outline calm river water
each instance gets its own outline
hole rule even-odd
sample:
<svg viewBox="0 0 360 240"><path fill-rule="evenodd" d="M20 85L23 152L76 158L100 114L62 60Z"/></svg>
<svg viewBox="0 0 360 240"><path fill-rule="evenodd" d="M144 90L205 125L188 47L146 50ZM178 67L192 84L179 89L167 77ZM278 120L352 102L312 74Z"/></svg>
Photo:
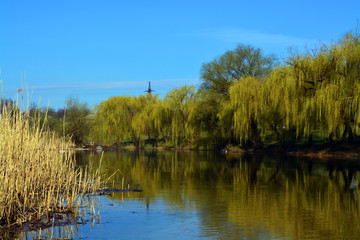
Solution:
<svg viewBox="0 0 360 240"><path fill-rule="evenodd" d="M119 183L120 188L123 178L125 185L130 184L144 190L140 192L114 193L109 196L99 198L100 221L76 226L76 230L71 237L77 239L328 239L360 239L360 210L357 172L360 166L356 161L319 161L302 159L286 156L275 157L256 155L225 155L213 152L136 151L122 151L118 152L104 152L101 171L104 176L110 176L116 169L120 171L109 179L109 183ZM92 164L95 169L98 165L101 153L80 153L78 157L78 165Z"/></svg>

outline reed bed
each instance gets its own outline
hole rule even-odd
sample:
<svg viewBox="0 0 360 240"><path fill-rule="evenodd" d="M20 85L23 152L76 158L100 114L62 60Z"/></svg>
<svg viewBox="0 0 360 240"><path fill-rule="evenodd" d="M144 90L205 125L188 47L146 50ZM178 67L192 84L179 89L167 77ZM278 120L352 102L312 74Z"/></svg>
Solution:
<svg viewBox="0 0 360 240"><path fill-rule="evenodd" d="M96 191L100 185L100 178L98 172L90 173L89 169L80 169L75 167L75 157L71 148L71 142L64 139L55 138L55 135L45 129L40 123L40 119L32 117L27 109L25 112L20 111L16 104L10 104L5 107L3 102L0 119L0 227L8 227L47 218L54 212L71 212L76 213L83 202L85 194Z"/></svg>

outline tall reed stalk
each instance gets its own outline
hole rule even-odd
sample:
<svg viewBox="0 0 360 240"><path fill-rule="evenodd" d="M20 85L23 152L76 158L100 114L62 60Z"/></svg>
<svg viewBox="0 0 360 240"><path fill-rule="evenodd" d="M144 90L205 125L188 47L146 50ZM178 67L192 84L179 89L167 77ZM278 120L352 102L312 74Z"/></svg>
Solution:
<svg viewBox="0 0 360 240"><path fill-rule="evenodd" d="M50 211L72 212L76 211L84 194L98 189L100 182L99 175L95 176L86 170L78 169L75 166L75 158L70 146L71 142L57 138L52 133L47 131L40 123L40 119L35 117L31 117L29 111L22 112L16 104L10 104L4 107L4 101L0 117L0 226L11 226L17 224L22 224L29 221L38 220L49 215Z"/></svg>

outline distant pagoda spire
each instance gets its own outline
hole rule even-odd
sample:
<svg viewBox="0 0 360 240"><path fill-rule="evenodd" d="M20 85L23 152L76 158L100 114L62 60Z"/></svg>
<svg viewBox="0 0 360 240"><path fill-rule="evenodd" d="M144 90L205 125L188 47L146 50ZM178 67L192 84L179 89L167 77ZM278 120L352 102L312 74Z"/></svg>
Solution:
<svg viewBox="0 0 360 240"><path fill-rule="evenodd" d="M155 90L151 89L151 84L149 80L149 84L148 89L149 90L143 91L148 93L151 94L151 92L155 92Z"/></svg>

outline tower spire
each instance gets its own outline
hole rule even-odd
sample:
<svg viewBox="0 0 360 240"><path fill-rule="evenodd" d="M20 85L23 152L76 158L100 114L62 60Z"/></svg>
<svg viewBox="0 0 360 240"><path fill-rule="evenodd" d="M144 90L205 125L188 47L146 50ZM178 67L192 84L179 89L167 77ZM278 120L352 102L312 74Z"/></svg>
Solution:
<svg viewBox="0 0 360 240"><path fill-rule="evenodd" d="M151 94L151 92L155 92L155 90L151 89L151 84L149 80L149 84L148 89L149 90L143 91L148 93Z"/></svg>

